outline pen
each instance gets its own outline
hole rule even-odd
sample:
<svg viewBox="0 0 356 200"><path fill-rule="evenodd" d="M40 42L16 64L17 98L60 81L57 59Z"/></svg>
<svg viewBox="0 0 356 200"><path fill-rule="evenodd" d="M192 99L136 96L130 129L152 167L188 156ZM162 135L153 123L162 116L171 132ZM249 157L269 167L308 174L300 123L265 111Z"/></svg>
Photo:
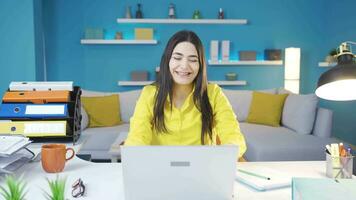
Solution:
<svg viewBox="0 0 356 200"><path fill-rule="evenodd" d="M258 174L254 173L240 169L238 169L239 172L244 173L248 175L254 176L260 178L268 180L272 180L270 179L272 178L268 177Z"/></svg>

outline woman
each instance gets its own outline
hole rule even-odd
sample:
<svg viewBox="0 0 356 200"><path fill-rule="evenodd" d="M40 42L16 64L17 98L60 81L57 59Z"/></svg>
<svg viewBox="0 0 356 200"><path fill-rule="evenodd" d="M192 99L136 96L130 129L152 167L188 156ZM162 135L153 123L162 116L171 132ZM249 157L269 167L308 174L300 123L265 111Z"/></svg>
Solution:
<svg viewBox="0 0 356 200"><path fill-rule="evenodd" d="M239 126L230 104L219 86L207 83L206 65L203 47L199 38L194 32L188 31L179 31L170 38L161 59L160 70L157 80L153 85L145 86L137 103L134 114L130 121L130 130L125 145L202 145L233 144L239 146L239 158L243 155L246 150L246 146L244 138L240 131Z"/></svg>

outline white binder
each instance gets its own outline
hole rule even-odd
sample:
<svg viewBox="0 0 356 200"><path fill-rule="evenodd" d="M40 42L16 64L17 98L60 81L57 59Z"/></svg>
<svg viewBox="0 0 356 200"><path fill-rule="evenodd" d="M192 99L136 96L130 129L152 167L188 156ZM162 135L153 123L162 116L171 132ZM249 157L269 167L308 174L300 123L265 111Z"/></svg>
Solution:
<svg viewBox="0 0 356 200"><path fill-rule="evenodd" d="M9 86L9 90L12 91L51 91L62 90L73 91L73 81L66 81L68 82L62 81L64 82L11 82Z"/></svg>

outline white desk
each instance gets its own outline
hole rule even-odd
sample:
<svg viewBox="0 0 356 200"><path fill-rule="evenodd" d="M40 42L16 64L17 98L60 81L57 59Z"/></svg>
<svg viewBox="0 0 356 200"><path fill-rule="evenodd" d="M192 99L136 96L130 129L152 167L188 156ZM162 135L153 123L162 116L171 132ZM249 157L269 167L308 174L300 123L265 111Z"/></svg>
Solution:
<svg viewBox="0 0 356 200"><path fill-rule="evenodd" d="M59 173L59 177L67 177L67 182L66 193L68 199L76 199L71 197L71 185L76 179L80 178L84 181L86 188L86 196L78 199L93 200L103 199L108 200L115 200L124 199L121 164L119 163L93 163L84 161L76 157L67 163L63 173ZM273 168L290 174L297 177L325 177L325 161L308 161L306 162L252 162L238 163L238 165L260 165ZM45 199L43 195L43 190L49 191L46 177L52 180L57 176L54 174L48 174L43 171L40 162L35 162L27 165L18 170L18 174L24 173L24 177L27 182L28 195L26 196L28 200L38 200ZM237 182L235 184L235 194L237 194L237 199L242 200L246 199L251 200L291 200L291 188L281 189L263 192L258 192L243 185Z"/></svg>

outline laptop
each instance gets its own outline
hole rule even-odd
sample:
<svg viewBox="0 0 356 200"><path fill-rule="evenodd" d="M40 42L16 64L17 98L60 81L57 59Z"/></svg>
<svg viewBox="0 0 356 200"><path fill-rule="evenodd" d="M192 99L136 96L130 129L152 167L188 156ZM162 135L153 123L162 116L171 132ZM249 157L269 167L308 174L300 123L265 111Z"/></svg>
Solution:
<svg viewBox="0 0 356 200"><path fill-rule="evenodd" d="M230 146L122 146L121 151L124 191L126 200L157 200L161 199L168 200L195 200L199 199L210 200L230 200L234 199L233 195L238 151L238 146L228 145Z"/></svg>

